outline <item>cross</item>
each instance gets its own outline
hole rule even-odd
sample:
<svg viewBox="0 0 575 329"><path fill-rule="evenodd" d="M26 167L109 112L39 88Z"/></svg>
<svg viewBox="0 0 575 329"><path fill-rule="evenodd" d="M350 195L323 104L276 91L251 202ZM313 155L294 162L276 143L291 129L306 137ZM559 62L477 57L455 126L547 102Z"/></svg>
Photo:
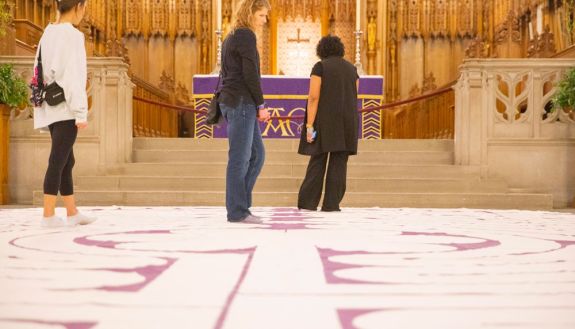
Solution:
<svg viewBox="0 0 575 329"><path fill-rule="evenodd" d="M290 42L295 42L299 44L299 43L304 42L310 42L310 39L301 39L300 36L300 28L298 28L297 31L297 37L296 39L290 38L287 39L289 43Z"/></svg>

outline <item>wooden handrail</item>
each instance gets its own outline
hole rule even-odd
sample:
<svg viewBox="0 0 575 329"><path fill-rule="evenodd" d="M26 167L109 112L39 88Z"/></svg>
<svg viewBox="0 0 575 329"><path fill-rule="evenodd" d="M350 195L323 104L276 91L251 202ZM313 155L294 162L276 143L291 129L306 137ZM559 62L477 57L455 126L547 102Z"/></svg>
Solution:
<svg viewBox="0 0 575 329"><path fill-rule="evenodd" d="M374 109L385 110L380 113L381 131L382 138L436 139L450 139L454 137L455 92L452 87L457 83L457 79L440 88L428 93L401 101L385 104L376 108L370 108L370 110Z"/></svg>
<svg viewBox="0 0 575 329"><path fill-rule="evenodd" d="M382 111L377 116L380 123L382 138L453 138L454 130L454 94L453 87L457 81L452 81L444 86L431 92L418 96L373 107L358 109L358 116L371 112ZM148 116L155 112L162 112L164 116L172 113L177 116L177 113L188 113L205 115L207 110L197 110L188 106L177 105L163 102L157 99L153 100L134 94L133 98L136 103L149 108ZM150 133L135 124L134 128L135 136L162 136L165 134L158 134L154 130ZM299 121L304 119L304 115L296 115L292 116L271 116L271 120ZM204 120L194 115L193 120ZM154 121L158 124L162 119Z"/></svg>
<svg viewBox="0 0 575 329"><path fill-rule="evenodd" d="M435 96L451 91L453 86L457 83L457 80L454 80L443 87L439 89L437 89L432 92L424 94L401 101L394 102L385 104L381 106L374 108L367 108L370 109L378 109L376 110L386 109L403 105L413 103L420 100L429 99ZM363 109L359 111L365 111Z"/></svg>
<svg viewBox="0 0 575 329"><path fill-rule="evenodd" d="M133 75L132 80L136 86L133 95L133 135L136 137L178 137L180 128L178 113L174 112L170 107L173 100L170 94Z"/></svg>
<svg viewBox="0 0 575 329"><path fill-rule="evenodd" d="M421 100L428 99L441 94L451 91L453 86L458 81L453 81L443 87L432 92L400 101L389 103L379 106L375 107L371 107L365 108L358 110L358 113L362 113L381 110L395 107L416 102ZM153 105L161 106L167 108L179 111L197 113L205 115L206 111L196 110L190 107L164 103L147 99L142 98L137 96L133 96L133 99L147 103ZM296 119L303 118L303 116L277 116L271 118L275 119Z"/></svg>
<svg viewBox="0 0 575 329"><path fill-rule="evenodd" d="M168 93L153 85L143 79L134 75L130 77L132 81L138 87L152 94L158 98L161 99L169 99L170 97L169 93Z"/></svg>
<svg viewBox="0 0 575 329"><path fill-rule="evenodd" d="M552 55L551 58L571 58L575 57L575 45L572 45Z"/></svg>
<svg viewBox="0 0 575 329"><path fill-rule="evenodd" d="M155 101L148 99L142 98L137 96L133 96L133 99L139 101L153 105L155 105L175 110L179 111L197 113L202 114L206 114L206 111L196 110L190 107L186 106L177 105L166 103Z"/></svg>

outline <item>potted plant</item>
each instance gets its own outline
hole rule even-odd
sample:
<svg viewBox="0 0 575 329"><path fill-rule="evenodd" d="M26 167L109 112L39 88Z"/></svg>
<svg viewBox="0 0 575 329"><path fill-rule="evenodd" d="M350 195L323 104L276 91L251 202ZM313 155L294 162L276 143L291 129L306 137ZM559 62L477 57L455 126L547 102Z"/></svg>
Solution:
<svg viewBox="0 0 575 329"><path fill-rule="evenodd" d="M556 92L552 99L553 105L553 111L563 109L575 110L575 68L568 71L558 84Z"/></svg>
<svg viewBox="0 0 575 329"><path fill-rule="evenodd" d="M15 74L12 65L8 64L1 64L0 67L0 204L6 204L8 201L8 157L9 135L9 121L10 113L13 108L22 108L26 106L28 101L28 87L24 80Z"/></svg>

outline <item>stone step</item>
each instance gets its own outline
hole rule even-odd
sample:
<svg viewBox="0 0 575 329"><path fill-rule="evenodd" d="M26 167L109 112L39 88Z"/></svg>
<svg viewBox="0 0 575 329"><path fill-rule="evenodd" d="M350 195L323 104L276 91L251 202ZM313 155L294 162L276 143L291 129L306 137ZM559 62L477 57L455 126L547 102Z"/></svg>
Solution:
<svg viewBox="0 0 575 329"><path fill-rule="evenodd" d="M356 156L350 157L349 163L406 164L415 164L419 163L434 164L452 164L454 160L453 152L441 151L362 151ZM228 158L228 150L193 150L195 151L181 150L147 149L145 150L133 150L133 162L140 162L168 163L181 162L192 163L197 162L226 162ZM266 153L266 163L307 163L310 157L300 155L293 151L268 151Z"/></svg>
<svg viewBox="0 0 575 329"><path fill-rule="evenodd" d="M397 208L406 207L429 208L480 208L503 209L552 209L553 203L552 194L519 193L382 193L348 192L342 203L342 207L390 207ZM152 192L144 191L92 191L76 190L75 195L79 204L87 206L102 206L113 205L136 206L225 206L225 192L204 192L174 191L168 192L156 191ZM297 206L297 192L258 192L253 194L254 200L254 206ZM34 191L34 205L42 205L42 191Z"/></svg>
<svg viewBox="0 0 575 329"><path fill-rule="evenodd" d="M224 176L212 177L168 176L80 176L75 179L76 187L83 190L102 190L107 189L115 191L121 190L140 191L225 191L225 180ZM481 181L477 178L446 178L442 179L432 178L359 178L347 177L347 192L425 192L429 191L438 192L504 192L507 187L502 181ZM256 192L298 192L303 176L299 178L283 177L262 177L258 179L255 188Z"/></svg>
<svg viewBox="0 0 575 329"><path fill-rule="evenodd" d="M228 150L228 140L223 138L209 139L177 138L145 138L139 137L133 139L133 146L134 150L155 150L159 149L164 150ZM415 151L434 151L438 152L442 151L453 152L453 140L436 140L430 139L426 140L410 139L391 139L389 140L359 140L358 149L361 151L404 151L408 150ZM299 139L263 139L267 151L297 151L299 143Z"/></svg>
<svg viewBox="0 0 575 329"><path fill-rule="evenodd" d="M466 166L444 165L412 164L397 165L387 164L372 164L350 163L348 167L348 177L361 178L455 178L471 177L479 175L479 168ZM198 176L225 177L227 163L223 162L173 163L131 163L115 169L107 171L109 175L142 176ZM307 162L293 164L289 163L266 163L263 168L260 177L283 177L304 178L307 166Z"/></svg>

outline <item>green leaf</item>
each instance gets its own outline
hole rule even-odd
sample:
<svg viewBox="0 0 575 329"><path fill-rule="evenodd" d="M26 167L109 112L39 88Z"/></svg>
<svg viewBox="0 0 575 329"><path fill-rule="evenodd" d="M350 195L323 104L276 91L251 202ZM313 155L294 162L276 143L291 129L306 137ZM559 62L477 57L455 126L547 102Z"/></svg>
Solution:
<svg viewBox="0 0 575 329"><path fill-rule="evenodd" d="M12 65L8 64L2 64L0 67L0 103L6 104L11 107L19 107L27 104L28 98L28 86L24 80L15 74Z"/></svg>
<svg viewBox="0 0 575 329"><path fill-rule="evenodd" d="M555 94L552 98L554 107L554 109L569 108L575 108L575 69L570 69L563 77L559 82L556 87L557 87Z"/></svg>

